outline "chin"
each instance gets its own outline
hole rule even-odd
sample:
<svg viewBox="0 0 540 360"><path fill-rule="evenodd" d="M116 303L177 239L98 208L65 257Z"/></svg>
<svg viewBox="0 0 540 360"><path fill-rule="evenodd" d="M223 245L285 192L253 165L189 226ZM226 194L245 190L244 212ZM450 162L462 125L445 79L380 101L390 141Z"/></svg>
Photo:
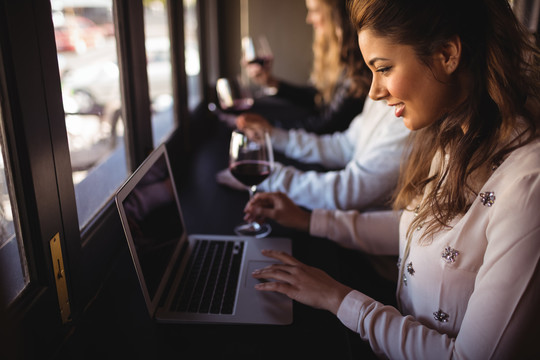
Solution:
<svg viewBox="0 0 540 360"><path fill-rule="evenodd" d="M430 123L425 121L425 119L419 118L414 118L414 119L404 114L402 117L404 124L408 129L413 131L422 129L429 125Z"/></svg>
<svg viewBox="0 0 540 360"><path fill-rule="evenodd" d="M406 127L410 130L417 130L414 125L414 124L410 119L406 117L402 117L403 122Z"/></svg>

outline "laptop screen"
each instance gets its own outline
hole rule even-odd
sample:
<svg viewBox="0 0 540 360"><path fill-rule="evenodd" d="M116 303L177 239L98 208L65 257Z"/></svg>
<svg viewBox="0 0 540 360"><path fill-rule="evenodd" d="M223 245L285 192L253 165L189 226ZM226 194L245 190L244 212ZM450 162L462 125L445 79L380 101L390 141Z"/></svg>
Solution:
<svg viewBox="0 0 540 360"><path fill-rule="evenodd" d="M128 221L128 225L149 295L150 299L154 299L161 280L184 230L182 225L182 221L177 204L173 188L174 184L171 177L165 153L162 153L135 185L122 203Z"/></svg>

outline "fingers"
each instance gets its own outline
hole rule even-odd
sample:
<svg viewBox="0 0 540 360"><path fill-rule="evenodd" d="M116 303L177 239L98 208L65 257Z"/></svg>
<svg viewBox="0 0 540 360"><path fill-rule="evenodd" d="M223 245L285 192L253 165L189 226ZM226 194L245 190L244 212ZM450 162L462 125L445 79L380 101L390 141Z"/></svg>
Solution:
<svg viewBox="0 0 540 360"><path fill-rule="evenodd" d="M246 67L246 72L249 77L252 78L263 80L265 80L268 76L267 72L261 65L257 64L247 64Z"/></svg>
<svg viewBox="0 0 540 360"><path fill-rule="evenodd" d="M291 274L290 265L280 264L275 263L264 268L255 270L252 273L252 277L260 279L270 279L285 282L290 282L291 278Z"/></svg>
<svg viewBox="0 0 540 360"><path fill-rule="evenodd" d="M271 131L272 127L268 121L263 117L257 114L251 113L245 113L240 115L236 118L236 126L241 130L245 130L249 128L260 131L264 130L265 131Z"/></svg>
<svg viewBox="0 0 540 360"><path fill-rule="evenodd" d="M258 193L246 206L244 210L246 214L244 219L251 221L264 221L267 219L271 219L277 222L281 225L294 228L308 232L309 230L311 216L310 212L304 210L299 207L283 193L278 192L274 193Z"/></svg>
<svg viewBox="0 0 540 360"><path fill-rule="evenodd" d="M263 250L262 253L266 256L281 261L282 263L273 264L262 269L256 270L252 273L253 278L273 280L255 285L256 290L278 292L284 294L292 299L313 307L328 310L335 314L338 312L340 305L345 297L352 289L346 285L340 283L331 277L322 270L303 264L290 255L280 251L270 250Z"/></svg>
<svg viewBox="0 0 540 360"><path fill-rule="evenodd" d="M257 117L254 115L250 113L246 113L239 115L236 119L236 124L239 129L242 129L250 125L252 126L253 125L258 123Z"/></svg>
<svg viewBox="0 0 540 360"><path fill-rule="evenodd" d="M272 280L260 283L254 286L259 290L280 292L290 297L292 296L292 291L296 289L293 284L295 280L294 271L294 266L283 264L274 264L262 269L258 269L252 272L252 276L257 279Z"/></svg>
<svg viewBox="0 0 540 360"><path fill-rule="evenodd" d="M245 211L252 211L267 208L275 208L275 197L273 193L256 193L252 199L247 203L245 207Z"/></svg>
<svg viewBox="0 0 540 360"><path fill-rule="evenodd" d="M245 222L252 222L263 223L267 221L267 219L272 219L272 213L271 215L272 210L270 210L262 208L257 208L253 211L247 210L243 218Z"/></svg>
<svg viewBox="0 0 540 360"><path fill-rule="evenodd" d="M294 289L291 284L275 281L271 281L269 282L265 282L256 284L255 287L257 290L281 293L288 296L292 298L292 294L291 293Z"/></svg>
<svg viewBox="0 0 540 360"><path fill-rule="evenodd" d="M257 193L246 205L244 209L245 215L244 219L247 221L256 221L258 222L263 221L269 218L271 219L275 219L274 208L275 208L273 199L273 195L270 193Z"/></svg>
<svg viewBox="0 0 540 360"><path fill-rule="evenodd" d="M254 196L246 205L246 210L252 211L261 208L272 209L279 208L282 201L281 194L279 193L266 192L262 192L254 195Z"/></svg>
<svg viewBox="0 0 540 360"><path fill-rule="evenodd" d="M271 61L266 61L264 65L262 66L256 63L248 63L244 60L242 64L246 70L246 74L247 74L249 78L253 80L260 85L268 85L270 81L271 77L271 70L272 66Z"/></svg>

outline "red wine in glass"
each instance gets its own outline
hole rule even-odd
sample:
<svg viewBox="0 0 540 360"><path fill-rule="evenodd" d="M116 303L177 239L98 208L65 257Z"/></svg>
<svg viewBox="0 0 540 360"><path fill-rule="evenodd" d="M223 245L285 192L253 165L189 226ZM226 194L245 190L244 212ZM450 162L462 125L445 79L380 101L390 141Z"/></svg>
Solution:
<svg viewBox="0 0 540 360"><path fill-rule="evenodd" d="M234 130L231 135L229 154L229 169L232 175L239 181L248 187L249 194L251 199L256 191L257 186L269 176L273 167L273 153L271 141L267 132L247 134L239 130ZM259 238L266 236L270 233L272 227L268 224L260 224L256 222L251 222L236 226L234 230L237 235L251 236Z"/></svg>
<svg viewBox="0 0 540 360"><path fill-rule="evenodd" d="M230 169L231 172L234 177L245 185L249 187L260 184L264 180L270 175L271 169L271 165L268 161L250 160L243 160L231 164Z"/></svg>

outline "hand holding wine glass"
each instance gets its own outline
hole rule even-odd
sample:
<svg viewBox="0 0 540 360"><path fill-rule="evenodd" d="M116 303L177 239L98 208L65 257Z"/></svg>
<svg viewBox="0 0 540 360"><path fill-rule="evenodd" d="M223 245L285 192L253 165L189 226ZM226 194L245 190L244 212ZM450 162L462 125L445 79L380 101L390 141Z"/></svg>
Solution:
<svg viewBox="0 0 540 360"><path fill-rule="evenodd" d="M246 70L247 75L255 83L262 86L261 91L267 92L271 89L275 89L277 82L272 75L272 66L274 57L268 41L265 36L259 36L256 40L249 36L247 36L242 38L242 63Z"/></svg>
<svg viewBox="0 0 540 360"><path fill-rule="evenodd" d="M234 130L231 135L229 158L229 170L234 177L248 187L250 199L252 199L258 185L270 175L274 164L272 147L268 132L251 132L247 134L239 130ZM235 227L235 233L241 235L258 237L258 238L267 236L271 230L270 224L260 224L256 222L250 222Z"/></svg>

